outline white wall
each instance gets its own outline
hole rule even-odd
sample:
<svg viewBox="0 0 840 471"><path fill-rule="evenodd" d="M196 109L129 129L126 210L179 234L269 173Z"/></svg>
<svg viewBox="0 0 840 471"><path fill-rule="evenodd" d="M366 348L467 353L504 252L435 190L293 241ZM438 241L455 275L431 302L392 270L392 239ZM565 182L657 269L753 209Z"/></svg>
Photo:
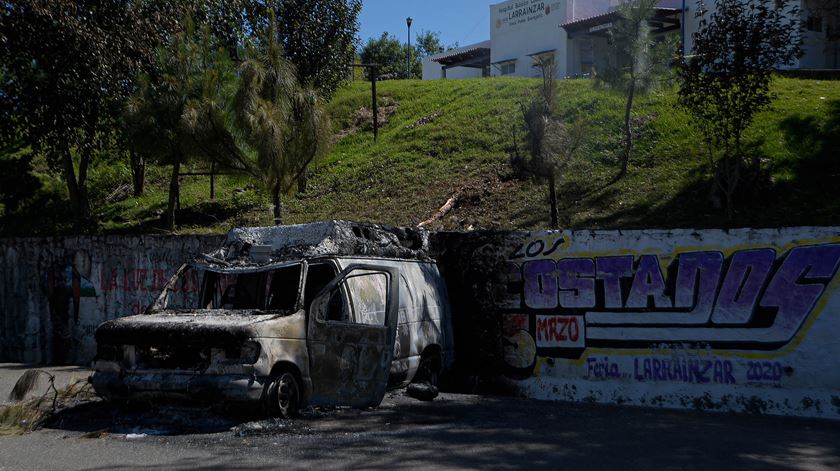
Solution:
<svg viewBox="0 0 840 471"><path fill-rule="evenodd" d="M567 2L552 0L512 0L503 3L491 5L491 63L508 60L516 60L516 72L512 75L522 77L539 77L539 72L532 67L533 61L529 54L555 49L555 60L557 64L557 75L561 77L567 75L567 34L559 25L567 21ZM493 65L490 70L493 76L501 75L500 67Z"/></svg>
<svg viewBox="0 0 840 471"><path fill-rule="evenodd" d="M482 69L463 67L454 67L446 70L446 79L457 79L482 78ZM432 63L428 68L424 62L423 75L423 80L434 80L444 78L442 67L437 63Z"/></svg>
<svg viewBox="0 0 840 471"><path fill-rule="evenodd" d="M434 61L435 59L452 54L471 49L482 43L476 43L450 50L443 53L427 57L423 59L423 80L437 80L443 78L443 66L439 63ZM446 70L446 78L451 79L481 78L481 69L469 67L456 67Z"/></svg>
<svg viewBox="0 0 840 471"><path fill-rule="evenodd" d="M508 373L522 393L531 398L822 417L840 419L840 369L836 368L840 345L840 228L802 228L779 229L538 232L526 234L508 248L499 245L509 259L498 289Z"/></svg>
<svg viewBox="0 0 840 471"><path fill-rule="evenodd" d="M577 43L567 40L567 33L559 26L570 21L577 20L608 12L618 4L621 0L512 0L490 6L491 14L490 34L491 40L491 63L507 60L516 60L516 71L512 76L527 77L539 77L538 71L532 67L533 61L529 54L555 49L555 60L557 64L557 76L561 77L590 72L581 67L580 52ZM806 32L804 50L806 55L792 68L823 68L831 66L831 61L826 59L824 33ZM698 29L699 19L695 17L698 0L685 0L685 36L686 52L690 55L693 45L692 36ZM447 71L448 78L464 78L481 77L481 71L477 69L454 70ZM604 62L604 41L599 38L595 40L595 66ZM424 63L424 78L441 78L440 66ZM683 0L661 0L660 6L670 8L682 8ZM501 76L501 70L497 63L491 67L491 76ZM709 2L709 6L714 7L714 2ZM803 19L808 17L803 12Z"/></svg>
<svg viewBox="0 0 840 471"><path fill-rule="evenodd" d="M592 17L609 11L611 4L618 0L567 0L567 16L566 21L572 21Z"/></svg>
<svg viewBox="0 0 840 471"><path fill-rule="evenodd" d="M831 61L828 61L825 52L825 32L819 33L808 31L804 31L803 40L804 38L803 50L804 54L790 69L830 68L832 65ZM687 10L685 16L686 53L691 55L693 47L693 34L697 32L700 19L695 17L697 9L698 0L686 0L686 6ZM800 18L788 17L793 24L799 21L805 22L808 17L806 1L799 2L801 13ZM710 11L707 16L712 14L714 10L714 2L707 3Z"/></svg>

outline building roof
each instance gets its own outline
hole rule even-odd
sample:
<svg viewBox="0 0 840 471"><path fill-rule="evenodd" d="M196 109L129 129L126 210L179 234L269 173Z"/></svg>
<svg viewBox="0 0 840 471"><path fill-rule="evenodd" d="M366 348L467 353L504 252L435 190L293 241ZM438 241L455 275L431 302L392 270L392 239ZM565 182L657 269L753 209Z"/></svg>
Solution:
<svg viewBox="0 0 840 471"><path fill-rule="evenodd" d="M550 49L546 50L543 50L538 52L527 54L530 57L538 56L551 53L555 53L556 51L556 49Z"/></svg>
<svg viewBox="0 0 840 471"><path fill-rule="evenodd" d="M457 66L463 64L472 64L478 62L483 63L486 55L486 61L489 66L489 60L491 48L491 40L483 41L482 42L451 50L431 57L431 60L445 66Z"/></svg>
<svg viewBox="0 0 840 471"><path fill-rule="evenodd" d="M560 25L563 28L570 34L581 34L596 33L603 31L609 28L603 28L603 30L591 31L591 29L600 26L607 26L619 17L619 11L613 11L601 14L568 22ZM673 23L670 17L682 13L682 10L678 8L667 8L659 7L655 9L654 15L651 19L651 22L666 22Z"/></svg>

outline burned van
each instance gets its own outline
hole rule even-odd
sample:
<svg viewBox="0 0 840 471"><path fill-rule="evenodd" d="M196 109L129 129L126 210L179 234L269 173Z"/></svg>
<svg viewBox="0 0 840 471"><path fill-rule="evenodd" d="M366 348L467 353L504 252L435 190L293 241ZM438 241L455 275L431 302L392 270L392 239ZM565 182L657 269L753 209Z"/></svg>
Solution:
<svg viewBox="0 0 840 471"><path fill-rule="evenodd" d="M106 322L96 330L97 354L92 382L96 391L105 398L177 397L218 401L261 401L271 415L292 416L304 405L377 406L389 385L398 386L414 381L435 382L439 374L453 362L451 324L446 288L435 263L426 257L427 239L420 231L339 222L232 231L222 248L182 266L145 314Z"/></svg>

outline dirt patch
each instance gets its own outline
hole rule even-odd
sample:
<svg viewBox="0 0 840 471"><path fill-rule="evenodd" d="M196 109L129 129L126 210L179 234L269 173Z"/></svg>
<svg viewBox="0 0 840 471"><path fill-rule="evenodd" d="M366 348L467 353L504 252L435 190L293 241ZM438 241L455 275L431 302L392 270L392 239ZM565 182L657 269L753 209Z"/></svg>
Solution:
<svg viewBox="0 0 840 471"><path fill-rule="evenodd" d="M367 107L361 107L352 113L345 123L344 128L333 137L335 142L356 134L373 130L373 112L371 108ZM379 129L383 129L398 109L398 103L390 97L383 97L379 99L378 116Z"/></svg>
<svg viewBox="0 0 840 471"><path fill-rule="evenodd" d="M430 115L426 116L411 124L404 128L408 130L426 125L432 122L442 115L439 111Z"/></svg>
<svg viewBox="0 0 840 471"><path fill-rule="evenodd" d="M470 232L478 228L500 229L507 226L507 221L498 220L498 205L505 199L505 195L516 189L519 182L502 177L497 173L473 178L452 193L451 198L427 220L422 223L422 227L431 230L458 230Z"/></svg>

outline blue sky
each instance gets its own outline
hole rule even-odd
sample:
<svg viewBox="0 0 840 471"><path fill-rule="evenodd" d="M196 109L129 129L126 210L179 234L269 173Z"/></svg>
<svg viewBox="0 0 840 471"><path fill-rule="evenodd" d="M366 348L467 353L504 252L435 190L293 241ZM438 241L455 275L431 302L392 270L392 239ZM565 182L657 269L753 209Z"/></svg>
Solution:
<svg viewBox="0 0 840 471"><path fill-rule="evenodd" d="M363 45L371 37L378 37L385 31L397 36L401 41L405 41L407 31L405 19L410 16L414 19L412 27L412 42L418 31L425 30L440 32L442 41L445 46L458 42L461 46L489 39L490 19L489 5L501 1L477 0L363 0L363 7L360 18L360 36Z"/></svg>

